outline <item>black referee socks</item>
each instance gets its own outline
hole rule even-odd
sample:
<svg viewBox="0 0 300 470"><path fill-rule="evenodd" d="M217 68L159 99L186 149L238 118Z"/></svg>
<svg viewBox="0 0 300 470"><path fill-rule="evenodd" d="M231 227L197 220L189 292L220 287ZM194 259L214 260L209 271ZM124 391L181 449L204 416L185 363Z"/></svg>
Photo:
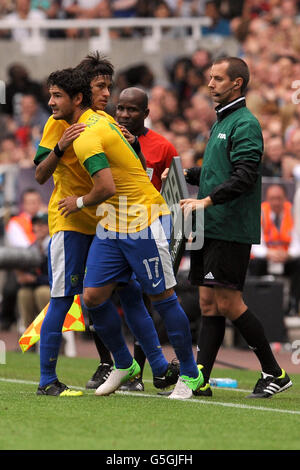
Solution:
<svg viewBox="0 0 300 470"><path fill-rule="evenodd" d="M233 324L238 330L246 341L248 345L255 353L261 365L262 371L273 376L280 376L282 372L273 354L268 341L267 341L264 330L261 323L255 315L248 309L238 318L238 319L232 322Z"/></svg>

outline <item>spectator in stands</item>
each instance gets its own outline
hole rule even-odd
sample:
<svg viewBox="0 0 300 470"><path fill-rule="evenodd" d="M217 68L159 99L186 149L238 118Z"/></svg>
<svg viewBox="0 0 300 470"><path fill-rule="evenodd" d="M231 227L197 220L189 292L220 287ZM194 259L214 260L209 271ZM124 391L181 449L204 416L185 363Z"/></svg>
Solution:
<svg viewBox="0 0 300 470"><path fill-rule="evenodd" d="M149 92L154 84L155 80L154 74L149 66L145 63L134 65L130 67L126 71L126 77L129 88L134 86L143 88L147 92Z"/></svg>
<svg viewBox="0 0 300 470"><path fill-rule="evenodd" d="M21 199L21 212L17 215L11 218L6 229L6 241L9 246L22 247L27 248L37 239L33 231L31 219L42 210L43 206L42 199L40 193L34 189L28 188L30 189L25 190Z"/></svg>
<svg viewBox="0 0 300 470"><path fill-rule="evenodd" d="M0 1L0 19L2 19L12 12L13 12L14 8L15 8L14 1L12 0L4 0ZM10 37L10 30L0 30L0 38L3 39L9 39Z"/></svg>
<svg viewBox="0 0 300 470"><path fill-rule="evenodd" d="M0 144L0 164L10 165L19 164L25 157L25 152L17 143L14 135L8 134L1 139Z"/></svg>
<svg viewBox="0 0 300 470"><path fill-rule="evenodd" d="M167 2L163 0L161 0L157 2L154 8L152 13L154 18L167 18L173 16L172 11ZM165 32L169 31L167 29L163 29L164 33Z"/></svg>
<svg viewBox="0 0 300 470"><path fill-rule="evenodd" d="M205 12L205 0L165 0L171 8L175 16L182 17L191 17L204 16Z"/></svg>
<svg viewBox="0 0 300 470"><path fill-rule="evenodd" d="M248 18L254 19L261 16L265 15L270 10L270 6L268 1L258 0L245 0L244 3L243 8L242 15L244 18Z"/></svg>
<svg viewBox="0 0 300 470"><path fill-rule="evenodd" d="M41 256L41 263L39 267L28 271L16 271L16 276L19 287L17 298L18 311L19 311L21 323L24 330L30 325L35 318L47 304L50 299L50 292L48 276L48 256L47 254L49 241L50 239L48 225L48 214L40 212L36 214L32 219L32 226L36 239L34 243L30 245L29 250L37 250Z"/></svg>
<svg viewBox="0 0 300 470"><path fill-rule="evenodd" d="M192 60L188 57L179 57L172 66L169 71L169 78L172 85L173 90L177 93L178 99L180 96L180 103L184 106L191 96L191 92L188 81L188 74L189 70L193 67Z"/></svg>
<svg viewBox="0 0 300 470"><path fill-rule="evenodd" d="M66 14L61 7L62 0L31 0L31 10L41 10L45 14L47 19L65 19L67 15ZM65 31L61 29L50 29L47 34L49 38L65 38L66 36Z"/></svg>
<svg viewBox="0 0 300 470"><path fill-rule="evenodd" d="M124 18L135 17L137 13L137 6L138 0L112 0L110 1L113 17L120 18Z"/></svg>
<svg viewBox="0 0 300 470"><path fill-rule="evenodd" d="M287 143L287 148L291 155L288 155L283 158L282 166L283 170L283 175L285 179L294 180L300 181L300 128L296 128L291 134L290 139Z"/></svg>
<svg viewBox="0 0 300 470"><path fill-rule="evenodd" d="M196 69L202 72L205 68L211 66L212 59L212 55L210 51L207 50L202 48L197 48L193 53L191 57L192 64L196 67Z"/></svg>
<svg viewBox="0 0 300 470"><path fill-rule="evenodd" d="M282 177L282 160L284 153L284 146L282 136L271 136L265 144L265 149L262 162L262 176L273 177Z"/></svg>
<svg viewBox="0 0 300 470"><path fill-rule="evenodd" d="M28 189L22 194L21 207L22 205L21 212L17 215L11 218L6 227L6 244L9 246L27 248L36 241L36 236L32 227L32 219L39 211L43 209L42 200L40 195L35 189ZM15 274L13 271L7 271L3 286L2 297L1 325L2 329L9 329L11 325L15 322L17 317L16 304L18 286Z"/></svg>
<svg viewBox="0 0 300 470"><path fill-rule="evenodd" d="M136 17L138 12L137 13L137 8L138 0L113 0L109 2L110 4L111 12L111 16L115 18L129 18ZM123 37L132 37L138 35L140 30L138 28L125 27L123 28L119 28L110 32L112 38Z"/></svg>
<svg viewBox="0 0 300 470"><path fill-rule="evenodd" d="M63 13L67 18L74 19L83 19L106 18L110 18L112 14L110 6L110 2L107 0L62 0L62 5ZM98 35L97 29L80 29L68 28L65 33L67 38L88 37L94 34Z"/></svg>
<svg viewBox="0 0 300 470"><path fill-rule="evenodd" d="M64 11L69 18L96 18L107 17L111 16L111 12L108 0L62 0L62 7Z"/></svg>
<svg viewBox="0 0 300 470"><path fill-rule="evenodd" d="M46 19L45 13L41 10L36 10L38 9L31 10L31 0L16 0L15 10L7 15L6 15L5 19L10 21L16 23L20 20L30 20L37 21L41 20ZM20 27L16 25L16 26L11 32L13 40L20 42L30 37L30 32L28 28Z"/></svg>
<svg viewBox="0 0 300 470"><path fill-rule="evenodd" d="M237 17L241 17L243 13L243 9L246 2L245 0L216 0L216 4L220 13L221 17L230 20Z"/></svg>
<svg viewBox="0 0 300 470"><path fill-rule="evenodd" d="M198 119L202 124L205 129L210 129L215 120L215 115L214 117L215 112L210 99L201 91L194 94L190 100L191 104L191 117L194 119Z"/></svg>
<svg viewBox="0 0 300 470"><path fill-rule="evenodd" d="M15 63L9 66L8 71L9 80L6 89L6 104L2 106L2 112L11 116L15 118L19 115L20 111L20 103L21 97L25 94L30 94L34 95L36 99L39 103L43 102L42 91L42 86L37 82L31 79L29 75L28 71L25 66L19 63Z"/></svg>
<svg viewBox="0 0 300 470"><path fill-rule="evenodd" d="M164 117L164 121L167 125L167 126L176 118L180 115L179 102L178 95L172 90L166 90L162 98L161 102L161 106L163 111Z"/></svg>
<svg viewBox="0 0 300 470"><path fill-rule="evenodd" d="M31 94L23 94L20 100L20 112L17 118L16 117L16 122L18 127L26 127L30 129L34 127L38 127L42 130L49 117L50 113L47 113L41 106L38 102L35 96Z"/></svg>
<svg viewBox="0 0 300 470"><path fill-rule="evenodd" d="M289 314L299 314L300 282L300 239L294 227L293 205L288 201L284 186L279 184L271 184L266 191L266 199L262 204L262 215L261 224L262 228L261 239L261 245L252 245L252 258L249 265L249 274L256 276L260 276L270 274L284 275L289 277L291 284L290 292L291 298L289 308Z"/></svg>
<svg viewBox="0 0 300 470"><path fill-rule="evenodd" d="M10 13L14 10L15 6L15 5L13 0L2 0L0 3L0 18Z"/></svg>
<svg viewBox="0 0 300 470"><path fill-rule="evenodd" d="M207 1L205 7L205 16L211 19L212 24L209 26L202 26L202 33L204 36L211 35L219 35L223 37L227 37L233 35L231 30L229 21L221 17L215 1Z"/></svg>

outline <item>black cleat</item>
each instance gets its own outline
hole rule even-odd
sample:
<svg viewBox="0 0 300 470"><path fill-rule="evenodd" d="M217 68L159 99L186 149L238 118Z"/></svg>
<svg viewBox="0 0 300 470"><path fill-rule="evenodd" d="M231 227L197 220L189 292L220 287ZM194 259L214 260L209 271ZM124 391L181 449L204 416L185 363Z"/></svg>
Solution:
<svg viewBox="0 0 300 470"><path fill-rule="evenodd" d="M106 381L114 367L110 364L102 363L101 362L96 371L86 384L86 389L96 389Z"/></svg>
<svg viewBox="0 0 300 470"><path fill-rule="evenodd" d="M153 384L156 388L163 389L175 384L176 384L179 376L179 364L177 360L176 359L174 360L168 364L168 367L163 377L158 377L154 376L153 379Z"/></svg>
<svg viewBox="0 0 300 470"><path fill-rule="evenodd" d="M282 369L282 373L280 377L275 377L271 375L266 374L262 372L261 377L257 382L252 393L245 398L271 398L273 395L284 391L292 386L292 382L289 377L287 373Z"/></svg>
<svg viewBox="0 0 300 470"><path fill-rule="evenodd" d="M38 395L59 396L70 396L68 397L75 396L82 396L84 392L76 390L73 390L69 389L66 385L56 380L56 381L43 387L39 386L36 393Z"/></svg>
<svg viewBox="0 0 300 470"><path fill-rule="evenodd" d="M130 381L129 381L122 385L121 386L119 389L121 391L144 391L144 385L141 377L137 377Z"/></svg>
<svg viewBox="0 0 300 470"><path fill-rule="evenodd" d="M212 397L212 391L209 383L206 383L206 384L197 389L198 390L193 391L193 395L196 396Z"/></svg>

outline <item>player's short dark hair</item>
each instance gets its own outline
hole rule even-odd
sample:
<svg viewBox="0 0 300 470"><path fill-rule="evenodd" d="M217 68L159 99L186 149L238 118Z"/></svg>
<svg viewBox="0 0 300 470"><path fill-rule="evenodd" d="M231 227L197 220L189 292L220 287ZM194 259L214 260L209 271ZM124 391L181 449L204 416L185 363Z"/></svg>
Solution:
<svg viewBox="0 0 300 470"><path fill-rule="evenodd" d="M213 65L225 62L228 63L227 75L228 75L231 81L232 81L239 77L243 78L243 83L241 87L241 92L244 93L246 89L249 82L250 76L249 70L248 66L245 61L237 57L229 57L223 56L225 57L220 57L213 62Z"/></svg>
<svg viewBox="0 0 300 470"><path fill-rule="evenodd" d="M95 52L88 54L75 68L83 72L87 75L88 80L90 81L96 77L101 75L102 76L113 76L114 72L114 68L112 64L108 58L100 53L99 51L95 51Z"/></svg>
<svg viewBox="0 0 300 470"><path fill-rule="evenodd" d="M56 86L64 91L68 94L70 98L74 98L77 94L82 93L83 97L82 96L81 108L90 107L92 102L92 95L91 91L90 82L84 72L74 68L66 68L68 69L59 70L54 72L50 74L47 80L47 85L49 89L52 86Z"/></svg>

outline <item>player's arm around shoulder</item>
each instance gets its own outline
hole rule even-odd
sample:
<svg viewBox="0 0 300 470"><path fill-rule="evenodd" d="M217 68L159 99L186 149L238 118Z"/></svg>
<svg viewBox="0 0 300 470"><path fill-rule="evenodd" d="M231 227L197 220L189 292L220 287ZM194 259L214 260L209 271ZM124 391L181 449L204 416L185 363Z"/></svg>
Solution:
<svg viewBox="0 0 300 470"><path fill-rule="evenodd" d="M55 121L51 116L45 126L42 138L36 155L34 161L37 166L35 176L36 181L40 184L43 184L53 175L60 160L63 156L65 151L72 143L77 138L78 138L85 127L85 124L79 123L74 124L66 128L61 121Z"/></svg>
<svg viewBox="0 0 300 470"><path fill-rule="evenodd" d="M68 217L72 213L76 212L88 206L92 206L100 204L114 195L116 191L116 189L109 163L104 151L100 137L92 130L87 128L85 132L74 142L73 147L76 155L82 165L89 174L93 181L93 186L89 193L81 196L70 196L60 201L58 207L64 217Z"/></svg>

